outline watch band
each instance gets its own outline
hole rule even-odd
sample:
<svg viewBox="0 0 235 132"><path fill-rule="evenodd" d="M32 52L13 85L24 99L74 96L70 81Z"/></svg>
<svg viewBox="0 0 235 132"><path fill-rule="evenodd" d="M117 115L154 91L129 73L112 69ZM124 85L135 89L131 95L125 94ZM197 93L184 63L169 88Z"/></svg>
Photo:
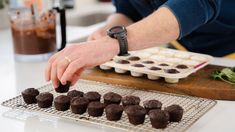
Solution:
<svg viewBox="0 0 235 132"><path fill-rule="evenodd" d="M117 35L116 38L117 39L119 43L120 51L118 55L120 56L124 56L129 55L128 52L128 43L126 37L127 36L121 35Z"/></svg>

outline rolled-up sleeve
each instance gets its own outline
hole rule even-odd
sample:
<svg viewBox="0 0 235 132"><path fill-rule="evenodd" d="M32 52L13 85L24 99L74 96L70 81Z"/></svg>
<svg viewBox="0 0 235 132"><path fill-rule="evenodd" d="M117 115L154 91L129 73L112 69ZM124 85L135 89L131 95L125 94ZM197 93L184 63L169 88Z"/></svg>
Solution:
<svg viewBox="0 0 235 132"><path fill-rule="evenodd" d="M203 25L211 22L215 20L218 16L220 11L221 3L222 0L169 0L162 5L162 6L167 8L172 11L172 12L175 16L179 24L180 28L180 34L179 39L187 35L199 27Z"/></svg>
<svg viewBox="0 0 235 132"><path fill-rule="evenodd" d="M133 20L132 21L136 22L142 19L141 15L139 13L133 6L130 2L130 0L112 0L113 4L116 8L116 12L119 13L123 14L129 18Z"/></svg>

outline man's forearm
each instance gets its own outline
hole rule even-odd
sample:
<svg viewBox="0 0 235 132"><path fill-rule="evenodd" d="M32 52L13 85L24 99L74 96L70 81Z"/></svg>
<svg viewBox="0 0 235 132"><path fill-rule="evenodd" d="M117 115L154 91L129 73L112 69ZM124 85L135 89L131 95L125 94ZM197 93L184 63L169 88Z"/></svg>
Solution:
<svg viewBox="0 0 235 132"><path fill-rule="evenodd" d="M156 46L167 43L178 38L180 30L179 27L177 20L174 15L169 9L165 7L162 7L149 16L138 22L131 25L127 27L128 35L129 50L137 50L146 48Z"/></svg>

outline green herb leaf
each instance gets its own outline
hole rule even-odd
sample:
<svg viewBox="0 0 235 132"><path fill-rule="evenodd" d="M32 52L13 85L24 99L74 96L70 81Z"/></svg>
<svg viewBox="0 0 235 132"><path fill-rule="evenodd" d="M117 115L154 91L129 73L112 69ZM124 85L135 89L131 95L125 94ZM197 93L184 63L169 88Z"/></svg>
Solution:
<svg viewBox="0 0 235 132"><path fill-rule="evenodd" d="M225 68L221 70L222 71L217 70L211 73L213 74L209 75L211 76L211 78L219 80L221 80L230 84L235 85L235 67L231 68Z"/></svg>

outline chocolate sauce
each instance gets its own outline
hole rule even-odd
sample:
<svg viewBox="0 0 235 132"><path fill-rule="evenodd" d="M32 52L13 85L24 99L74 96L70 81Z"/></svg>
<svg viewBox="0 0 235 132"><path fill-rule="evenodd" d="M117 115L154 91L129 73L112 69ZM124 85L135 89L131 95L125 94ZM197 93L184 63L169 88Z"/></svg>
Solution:
<svg viewBox="0 0 235 132"><path fill-rule="evenodd" d="M142 63L147 64L154 64L154 62L149 60L145 61L142 61Z"/></svg>
<svg viewBox="0 0 235 132"><path fill-rule="evenodd" d="M115 63L124 64L129 64L130 62L126 60L119 60Z"/></svg>
<svg viewBox="0 0 235 132"><path fill-rule="evenodd" d="M178 70L174 69L166 69L165 71L166 73L175 74L180 73Z"/></svg>
<svg viewBox="0 0 235 132"><path fill-rule="evenodd" d="M188 66L180 64L181 65L177 65L176 68L181 69L187 69L188 67Z"/></svg>
<svg viewBox="0 0 235 132"><path fill-rule="evenodd" d="M128 58L128 60L133 61L139 61L140 59L140 57L136 56L132 56Z"/></svg>
<svg viewBox="0 0 235 132"><path fill-rule="evenodd" d="M153 66L154 67L150 67L149 69L155 71L161 70L161 68Z"/></svg>
<svg viewBox="0 0 235 132"><path fill-rule="evenodd" d="M158 65L162 66L170 66L168 64L164 63Z"/></svg>
<svg viewBox="0 0 235 132"><path fill-rule="evenodd" d="M131 66L136 67L146 67L142 64L134 64Z"/></svg>

